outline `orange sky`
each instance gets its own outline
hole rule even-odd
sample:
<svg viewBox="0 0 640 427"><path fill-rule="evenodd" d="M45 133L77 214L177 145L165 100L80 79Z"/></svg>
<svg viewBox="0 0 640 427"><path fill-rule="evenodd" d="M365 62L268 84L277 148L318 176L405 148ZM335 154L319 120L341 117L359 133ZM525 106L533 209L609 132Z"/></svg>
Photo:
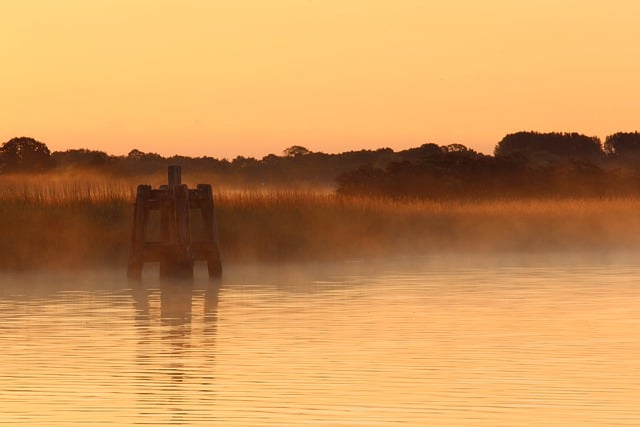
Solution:
<svg viewBox="0 0 640 427"><path fill-rule="evenodd" d="M32 136L55 150L86 147L123 155L133 148L164 154L204 155L232 158L238 155L261 157L295 144L325 152L384 147L400 149L429 142L440 144L459 143L489 153L504 134L520 130L573 131L603 137L614 132L639 130L640 72L640 2L631 0L208 0L0 0L0 143L16 136Z"/></svg>

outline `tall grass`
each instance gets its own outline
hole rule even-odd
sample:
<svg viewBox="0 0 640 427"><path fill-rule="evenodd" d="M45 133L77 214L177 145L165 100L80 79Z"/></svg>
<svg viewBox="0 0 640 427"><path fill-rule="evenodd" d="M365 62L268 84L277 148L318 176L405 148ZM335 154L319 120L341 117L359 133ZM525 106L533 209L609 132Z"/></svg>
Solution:
<svg viewBox="0 0 640 427"><path fill-rule="evenodd" d="M216 189L214 196L220 231L221 246L224 262L362 258L414 253L499 251L596 250L620 250L640 247L640 198L614 199L513 200L491 201L402 201L357 197L340 197L327 190L305 191L279 190L248 191ZM44 268L77 268L101 265L124 267L129 251L135 183L122 181L109 181L97 177L78 179L71 177L31 177L3 179L0 183L0 270L26 270Z"/></svg>
<svg viewBox="0 0 640 427"><path fill-rule="evenodd" d="M44 174L40 175L12 175L0 177L0 202L30 203L36 205L58 205L70 202L101 202L119 200L127 200L135 196L135 184L124 180L114 180L104 176L89 174Z"/></svg>
<svg viewBox="0 0 640 427"><path fill-rule="evenodd" d="M640 199L597 199L470 201L435 202L431 201L391 201L387 199L347 198L326 194L273 193L268 195L220 197L219 210L222 237L227 244L233 243L231 252L263 258L279 258L302 257L312 258L384 256L392 254L415 253L484 251L607 250L640 247Z"/></svg>

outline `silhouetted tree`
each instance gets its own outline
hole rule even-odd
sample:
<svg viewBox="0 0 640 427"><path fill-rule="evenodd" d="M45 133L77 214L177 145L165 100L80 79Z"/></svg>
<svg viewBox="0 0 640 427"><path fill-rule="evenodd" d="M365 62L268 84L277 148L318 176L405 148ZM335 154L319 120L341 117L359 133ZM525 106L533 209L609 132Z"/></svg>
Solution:
<svg viewBox="0 0 640 427"><path fill-rule="evenodd" d="M432 143L427 143L416 148L412 148L398 152L398 157L403 160L414 161L418 161L427 158L431 158L436 157L444 155L443 154L442 148L436 144Z"/></svg>
<svg viewBox="0 0 640 427"><path fill-rule="evenodd" d="M127 155L127 158L130 160L140 160L144 157L145 153L140 150L136 149L132 149Z"/></svg>
<svg viewBox="0 0 640 427"><path fill-rule="evenodd" d="M164 158L158 154L150 152L148 153L143 152L137 149L132 149L127 155L127 159L135 161L146 161L163 160Z"/></svg>
<svg viewBox="0 0 640 427"><path fill-rule="evenodd" d="M286 157L297 157L307 155L311 153L311 151L306 148L302 146L294 145L284 150L283 153Z"/></svg>
<svg viewBox="0 0 640 427"><path fill-rule="evenodd" d="M473 155L477 154L478 153L462 144L456 143L452 144L451 144L441 147L441 150L445 153L461 153Z"/></svg>
<svg viewBox="0 0 640 427"><path fill-rule="evenodd" d="M245 169L249 168L254 167L259 164L259 161L253 157L250 157L238 156L232 160L232 165L241 169Z"/></svg>
<svg viewBox="0 0 640 427"><path fill-rule="evenodd" d="M631 155L635 157L640 155L640 132L619 132L606 137L604 145L604 150L608 155L623 156Z"/></svg>
<svg viewBox="0 0 640 427"><path fill-rule="evenodd" d="M56 152L52 153L52 157L55 161L57 167L78 168L103 168L110 162L111 158L108 154L102 151L83 149L71 149L61 152Z"/></svg>
<svg viewBox="0 0 640 427"><path fill-rule="evenodd" d="M29 137L18 137L5 142L0 149L0 169L3 173L18 172L40 172L55 168L55 162L52 158L49 148L43 143Z"/></svg>
<svg viewBox="0 0 640 427"><path fill-rule="evenodd" d="M595 137L590 137L576 133L549 133L527 132L519 132L507 135L496 146L494 152L495 156L502 157L524 158L531 163L552 163L565 162L573 160L584 161L597 161L604 155L599 138Z"/></svg>

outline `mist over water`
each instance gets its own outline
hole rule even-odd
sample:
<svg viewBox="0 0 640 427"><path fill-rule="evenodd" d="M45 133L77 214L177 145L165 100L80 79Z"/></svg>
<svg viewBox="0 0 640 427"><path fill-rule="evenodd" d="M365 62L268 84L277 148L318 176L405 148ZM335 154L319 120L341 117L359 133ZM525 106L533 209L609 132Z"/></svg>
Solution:
<svg viewBox="0 0 640 427"><path fill-rule="evenodd" d="M204 267L199 265L193 284L160 283L153 268L146 268L141 286L126 283L123 272L108 270L70 273L4 275L0 282L0 424L5 425L250 425L483 425L487 426L542 425L636 425L640 415L640 323L639 256L635 254L589 255L551 253L544 255L458 256L410 257L399 259L277 265L273 264L229 265L221 283L209 283Z"/></svg>

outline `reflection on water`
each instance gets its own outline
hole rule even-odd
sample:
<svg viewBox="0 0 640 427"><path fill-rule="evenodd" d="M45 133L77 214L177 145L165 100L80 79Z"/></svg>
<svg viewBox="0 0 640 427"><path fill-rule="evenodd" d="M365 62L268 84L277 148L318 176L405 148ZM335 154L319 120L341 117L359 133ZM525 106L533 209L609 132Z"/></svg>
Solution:
<svg viewBox="0 0 640 427"><path fill-rule="evenodd" d="M251 266L229 268L223 284L197 279L193 284L161 283L149 277L142 285L131 286L114 273L7 277L1 280L0 301L0 425L239 425L494 425L637 425L640 418L640 293L637 286L640 262L522 260L505 258L496 260L447 260L411 259L398 262L281 267Z"/></svg>
<svg viewBox="0 0 640 427"><path fill-rule="evenodd" d="M191 383L192 365L184 362L193 351L191 338L192 308L195 299L202 298L203 314L200 323L203 331L199 341L203 344L199 363L203 365L196 371L198 376L197 380L204 386L198 393L197 398L206 413L213 402L212 393L213 375L206 370L214 368L214 341L217 304L220 285L215 283L205 285L204 293L195 290L192 283L161 282L156 290L150 290L140 284L133 284L131 289L136 313L135 318L135 327L139 336L137 343L137 362L140 372L148 371L148 366L159 367L166 377L159 382L157 369L145 377L139 377L140 383L147 385L138 392L138 403L144 408L164 407L168 418L165 423L178 425L189 424L194 417L190 409L193 390L183 384ZM159 291L160 331L152 327L152 310L155 291ZM152 414L140 410L138 416L143 419ZM158 338L163 344L159 355L157 344Z"/></svg>

